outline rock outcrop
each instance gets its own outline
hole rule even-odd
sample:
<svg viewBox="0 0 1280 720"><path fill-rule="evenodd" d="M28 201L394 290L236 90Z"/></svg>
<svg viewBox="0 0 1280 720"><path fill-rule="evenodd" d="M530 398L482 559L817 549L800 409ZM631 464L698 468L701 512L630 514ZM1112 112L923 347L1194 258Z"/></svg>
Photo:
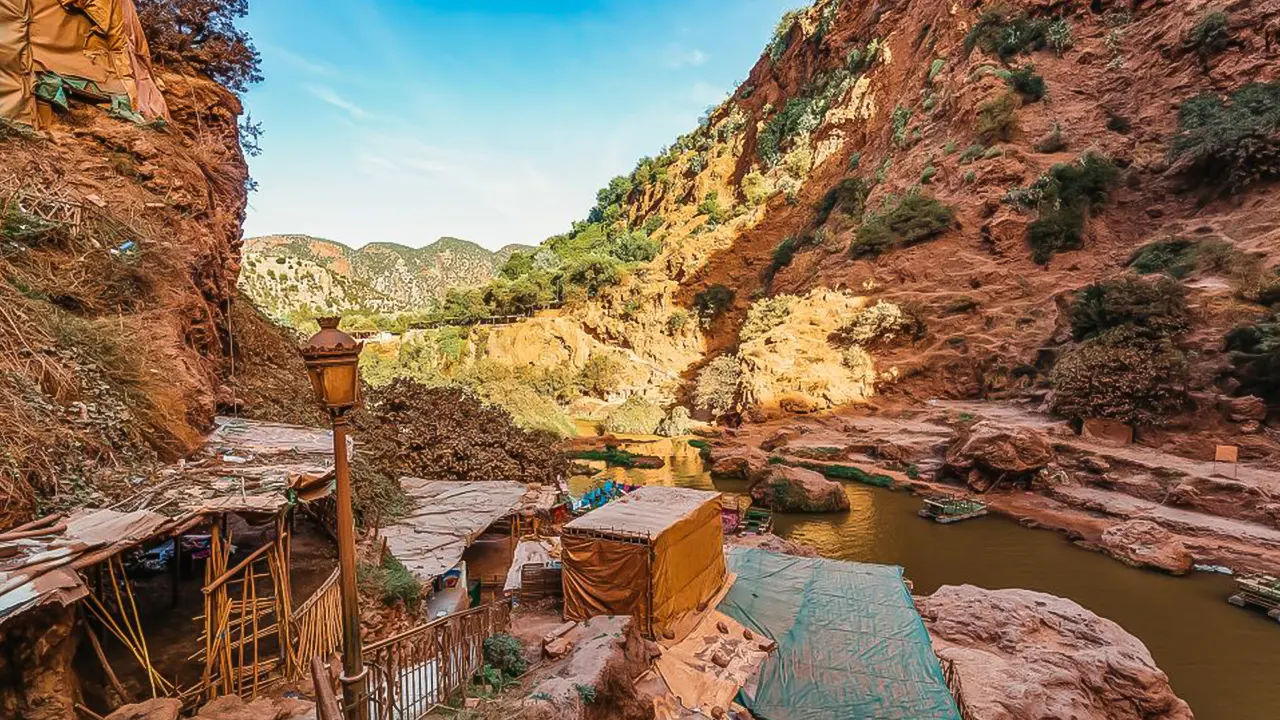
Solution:
<svg viewBox="0 0 1280 720"><path fill-rule="evenodd" d="M1183 542L1168 530L1154 522L1146 520L1130 520L1107 529L1103 533L1099 545L1106 553L1134 567L1151 567L1177 575L1182 575L1192 571L1194 558Z"/></svg>
<svg viewBox="0 0 1280 720"><path fill-rule="evenodd" d="M846 511L850 509L850 503L841 483L828 480L821 474L810 470L779 465L770 465L753 475L750 490L752 498L775 511L784 512L812 512L817 513Z"/></svg>
<svg viewBox="0 0 1280 720"><path fill-rule="evenodd" d="M1145 646L1117 624L1097 616L1072 601L1028 590L988 590L967 586L945 586L930 596L917 598L917 604L940 657L955 664L969 708L982 720L1039 720L1045 718L1074 718L1094 720L1193 720L1189 706L1175 695L1166 676L1157 666Z"/></svg>
<svg viewBox="0 0 1280 720"><path fill-rule="evenodd" d="M182 701L172 698L155 698L138 703L122 706L106 716L105 720L176 720L182 710Z"/></svg>
<svg viewBox="0 0 1280 720"><path fill-rule="evenodd" d="M1000 480L1025 478L1048 465L1054 456L1054 451L1044 434L1025 426L1011 427L988 421L981 421L963 433L947 452L946 461L948 468L966 478L970 486L983 492Z"/></svg>

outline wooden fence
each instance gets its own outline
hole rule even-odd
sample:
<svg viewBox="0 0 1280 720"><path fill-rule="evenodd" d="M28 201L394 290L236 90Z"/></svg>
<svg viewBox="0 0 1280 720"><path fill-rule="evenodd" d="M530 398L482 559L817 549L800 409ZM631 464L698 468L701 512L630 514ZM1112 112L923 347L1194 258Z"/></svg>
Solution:
<svg viewBox="0 0 1280 720"><path fill-rule="evenodd" d="M294 612L291 622L295 634L293 651L294 659L290 666L288 676L291 680L302 679L309 670L309 665L314 658L326 658L341 648L342 640L340 570L336 568L332 574L311 597Z"/></svg>
<svg viewBox="0 0 1280 720"><path fill-rule="evenodd" d="M968 706L964 694L962 683L953 661L939 657L939 661L948 687L955 701L960 714L961 720L979 720Z"/></svg>
<svg viewBox="0 0 1280 720"><path fill-rule="evenodd" d="M503 600L436 620L367 646L363 653L369 673L367 698L347 700L366 703L370 720L418 720L459 692L483 668L483 640L506 630L511 608L509 601Z"/></svg>

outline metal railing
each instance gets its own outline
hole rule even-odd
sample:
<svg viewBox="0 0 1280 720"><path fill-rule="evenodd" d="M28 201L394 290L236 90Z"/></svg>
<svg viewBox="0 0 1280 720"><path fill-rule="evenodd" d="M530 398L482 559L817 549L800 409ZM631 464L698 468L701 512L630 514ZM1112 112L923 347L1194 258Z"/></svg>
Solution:
<svg viewBox="0 0 1280 720"><path fill-rule="evenodd" d="M954 661L938 657L948 687L953 697L962 720L978 720L976 714L969 708L965 699L963 688L959 674L955 667Z"/></svg>
<svg viewBox="0 0 1280 720"><path fill-rule="evenodd" d="M368 698L355 700L367 703L369 720L418 720L462 690L483 666L483 640L506 630L510 619L511 602L506 599L463 612L447 616L369 645L363 651L368 674Z"/></svg>

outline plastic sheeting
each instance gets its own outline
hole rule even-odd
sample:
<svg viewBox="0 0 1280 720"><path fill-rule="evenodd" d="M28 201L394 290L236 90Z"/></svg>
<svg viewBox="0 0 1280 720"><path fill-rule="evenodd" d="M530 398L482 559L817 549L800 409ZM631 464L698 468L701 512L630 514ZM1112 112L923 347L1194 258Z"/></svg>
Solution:
<svg viewBox="0 0 1280 720"><path fill-rule="evenodd" d="M957 720L961 719L926 631L902 578L902 568L781 555L758 549L732 548L728 557L729 568L739 576L718 609L754 631L778 642L778 650L766 660L755 682L743 689L743 704L757 715L772 720L846 720L850 718L875 718L879 720Z"/></svg>
<svg viewBox="0 0 1280 720"><path fill-rule="evenodd" d="M656 637L691 610L713 597L726 578L718 493L674 488L646 487L566 525L562 538L562 552L565 617L580 621L599 615L633 615L646 638Z"/></svg>
<svg viewBox="0 0 1280 720"><path fill-rule="evenodd" d="M401 478L400 483L414 503L414 508L405 518L382 530L389 552L421 580L429 581L455 567L468 547L492 524L516 511L528 490L523 483L504 481L431 481L414 478Z"/></svg>

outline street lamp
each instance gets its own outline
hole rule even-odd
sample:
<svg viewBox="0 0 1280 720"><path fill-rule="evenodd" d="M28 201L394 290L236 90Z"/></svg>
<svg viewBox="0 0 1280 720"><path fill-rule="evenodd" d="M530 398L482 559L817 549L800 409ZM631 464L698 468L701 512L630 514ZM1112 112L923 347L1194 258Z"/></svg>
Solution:
<svg viewBox="0 0 1280 720"><path fill-rule="evenodd" d="M333 430L336 483L336 492L343 630L343 705L346 720L366 720L366 703L367 672L362 657L355 552L355 534L349 466L347 452L348 412L360 402L358 361L363 345L338 329L340 317L318 319L321 330L304 345L301 350L312 385L321 404L329 414Z"/></svg>

